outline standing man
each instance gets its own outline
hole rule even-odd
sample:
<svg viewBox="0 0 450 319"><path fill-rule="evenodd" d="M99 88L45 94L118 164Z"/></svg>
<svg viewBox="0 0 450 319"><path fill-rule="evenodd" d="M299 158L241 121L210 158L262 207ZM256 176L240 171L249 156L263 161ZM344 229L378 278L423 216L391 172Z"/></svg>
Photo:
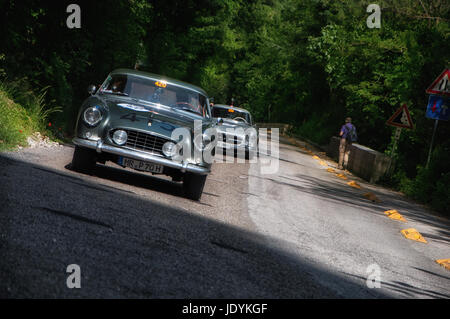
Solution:
<svg viewBox="0 0 450 319"><path fill-rule="evenodd" d="M351 118L347 117L345 120L345 124L342 127L340 131L340 137L341 137L339 149L339 164L338 169L343 169L347 167L350 152L350 148L353 142L356 142L357 139L356 128L351 122Z"/></svg>

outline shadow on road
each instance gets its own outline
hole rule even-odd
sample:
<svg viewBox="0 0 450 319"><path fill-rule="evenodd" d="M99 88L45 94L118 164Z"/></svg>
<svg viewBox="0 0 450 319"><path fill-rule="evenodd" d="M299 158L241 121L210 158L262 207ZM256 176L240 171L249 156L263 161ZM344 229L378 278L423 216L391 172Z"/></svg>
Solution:
<svg viewBox="0 0 450 319"><path fill-rule="evenodd" d="M113 167L99 164L97 164L95 170L90 174L97 177L125 184L156 191L161 192L175 196L183 196L183 192L181 183L172 181L158 177L153 176L150 174L133 171L117 167ZM64 168L72 170L70 163Z"/></svg>
<svg viewBox="0 0 450 319"><path fill-rule="evenodd" d="M10 158L0 153L0 297L17 298L89 297L94 298L320 298L351 297L360 298L389 297L366 287L364 278L351 279L324 267L314 264L283 251L268 248L266 237L179 209L174 208L120 189L90 182L80 177ZM179 190L170 182L137 174L99 166L96 175L105 178L136 186L160 190L178 195ZM82 278L81 289L68 289L66 267L72 263L81 266ZM339 289L328 287L329 282L338 283Z"/></svg>
<svg viewBox="0 0 450 319"><path fill-rule="evenodd" d="M362 195L368 191L363 189L359 190L353 189L341 182L336 177L336 181L330 181L302 174L297 174L294 176L286 176L280 175L282 180L269 177L265 177L250 175L253 177L266 179L276 184L290 187L298 191L303 192L320 197L325 201L330 201L358 208L364 208L374 213L378 214L391 209L397 209L406 219L420 222L433 227L436 234L422 233L422 235L432 240L446 244L450 243L450 220L442 216L430 214L424 214L422 209L416 204L407 201L394 194L379 193L372 191L381 201L379 204L366 199Z"/></svg>
<svg viewBox="0 0 450 319"><path fill-rule="evenodd" d="M429 298L446 299L450 298L450 295L443 294L435 291L424 289L419 288L399 281L394 281L392 282L382 282L382 286L389 289L389 290L397 292L405 295L411 298L424 298L428 297ZM365 277L357 276L352 274L348 274L348 275L362 280Z"/></svg>

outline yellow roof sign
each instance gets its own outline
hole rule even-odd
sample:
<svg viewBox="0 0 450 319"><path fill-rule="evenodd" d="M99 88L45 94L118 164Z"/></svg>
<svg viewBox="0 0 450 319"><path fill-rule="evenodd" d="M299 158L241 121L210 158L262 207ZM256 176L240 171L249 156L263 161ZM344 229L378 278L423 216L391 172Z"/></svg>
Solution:
<svg viewBox="0 0 450 319"><path fill-rule="evenodd" d="M166 88L167 86L167 82L165 81L161 81L163 80L155 82L155 85L162 88Z"/></svg>

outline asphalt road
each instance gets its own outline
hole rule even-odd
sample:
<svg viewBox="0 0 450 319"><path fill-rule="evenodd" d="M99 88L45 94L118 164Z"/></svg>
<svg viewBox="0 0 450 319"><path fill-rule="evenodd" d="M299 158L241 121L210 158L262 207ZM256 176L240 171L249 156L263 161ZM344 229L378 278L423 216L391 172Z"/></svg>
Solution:
<svg viewBox="0 0 450 319"><path fill-rule="evenodd" d="M265 174L261 163L214 164L200 202L184 199L180 185L169 180L120 168L114 164L98 165L93 176L72 171L69 166L73 152L71 146L29 149L0 154L0 297L67 298L89 297L94 298L450 298L450 271L434 263L435 259L450 258L450 221L407 200L399 194L357 180L365 190L354 189L328 171L305 150L283 143L280 147L279 170L273 174ZM69 289L66 284L68 274L65 269L72 264L80 265L81 272L81 289ZM375 264L378 268L381 287L371 289L366 285L368 267ZM417 228L427 240L427 244L409 240L400 235L400 229ZM388 209L398 209L408 222L393 221L382 213ZM367 189L376 194L382 202L374 203L361 196ZM264 155L260 159L275 159ZM336 163L326 162L332 167Z"/></svg>

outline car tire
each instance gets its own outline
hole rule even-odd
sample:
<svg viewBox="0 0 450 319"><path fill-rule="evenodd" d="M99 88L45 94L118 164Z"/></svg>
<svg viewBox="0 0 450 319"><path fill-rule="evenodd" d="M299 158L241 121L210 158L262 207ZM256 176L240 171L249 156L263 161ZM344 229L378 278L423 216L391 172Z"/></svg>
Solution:
<svg viewBox="0 0 450 319"><path fill-rule="evenodd" d="M72 161L72 168L76 170L83 171L90 171L95 167L96 161L96 152L93 150L76 146L75 147L75 148Z"/></svg>
<svg viewBox="0 0 450 319"><path fill-rule="evenodd" d="M185 196L190 199L195 200L200 200L203 190L206 181L207 175L200 175L187 172L184 177L183 182L183 187Z"/></svg>
<svg viewBox="0 0 450 319"><path fill-rule="evenodd" d="M259 148L259 139L258 137L257 142L256 154L258 158L260 157Z"/></svg>

